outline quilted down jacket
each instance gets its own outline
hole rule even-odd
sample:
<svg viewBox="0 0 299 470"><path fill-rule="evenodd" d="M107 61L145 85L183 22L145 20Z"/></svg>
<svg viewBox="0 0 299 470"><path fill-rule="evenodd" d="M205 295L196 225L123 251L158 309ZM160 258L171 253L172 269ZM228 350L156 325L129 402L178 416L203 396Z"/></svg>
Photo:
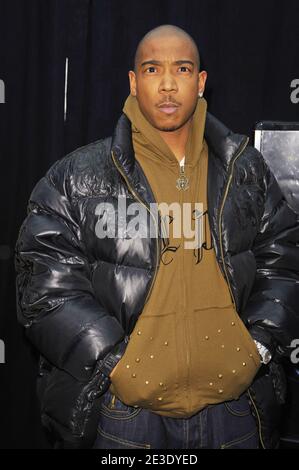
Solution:
<svg viewBox="0 0 299 470"><path fill-rule="evenodd" d="M98 238L96 234L96 207L101 201L113 204L117 215L118 196L125 196L127 206L138 201L147 206L155 201L152 190L134 155L130 120L122 113L112 135L78 149L54 163L47 173L36 185L30 197L27 216L20 229L15 256L18 319L25 328L28 338L40 353L40 368L37 382L43 423L61 447L90 447L95 438L97 418L97 405L110 384L109 373L122 356L131 333L150 293L159 265L162 236L159 223L158 238L144 238L140 241L124 238ZM207 113L205 135L209 150L208 189L209 221L217 259L228 285L238 313L254 338L264 344L274 355L269 365L261 367L247 394L258 423L261 446L268 448L276 447L279 439L278 424L285 391L281 359L289 355L292 338L299 338L298 302L299 298L299 227L297 217L284 199L276 180L259 152L249 145L247 136L233 133L211 114Z"/></svg>

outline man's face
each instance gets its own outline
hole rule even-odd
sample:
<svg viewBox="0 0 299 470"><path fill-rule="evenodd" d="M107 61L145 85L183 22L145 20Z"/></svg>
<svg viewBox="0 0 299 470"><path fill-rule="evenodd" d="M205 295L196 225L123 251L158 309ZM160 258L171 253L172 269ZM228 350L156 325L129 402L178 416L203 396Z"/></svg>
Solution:
<svg viewBox="0 0 299 470"><path fill-rule="evenodd" d="M179 129L189 121L195 110L199 92L203 92L207 75L206 71L198 72L195 51L187 39L170 35L166 37L149 39L143 44L137 65L136 74L129 70L130 88L131 94L137 98L141 111L149 122L160 131L173 131ZM168 105L163 107L164 103Z"/></svg>

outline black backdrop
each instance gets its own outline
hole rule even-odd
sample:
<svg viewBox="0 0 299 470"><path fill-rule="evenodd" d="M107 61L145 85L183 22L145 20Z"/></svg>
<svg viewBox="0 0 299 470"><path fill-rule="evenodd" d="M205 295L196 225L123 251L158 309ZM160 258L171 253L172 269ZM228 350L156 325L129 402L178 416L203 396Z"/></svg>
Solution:
<svg viewBox="0 0 299 470"><path fill-rule="evenodd" d="M13 258L14 247L19 227L26 214L26 205L33 186L55 160L79 146L111 134L129 91L128 73L137 43L148 30L160 24L171 23L186 29L195 39L200 49L203 68L209 72L206 95L209 110L237 132L245 133L251 137L255 122L261 119L299 121L299 105L291 102L291 81L299 77L299 39L298 34L299 0L283 2L266 1L192 0L184 1L164 0L139 1L87 0L0 0L0 79L5 83L5 103L0 103L0 207L0 339L5 342L5 364L0 364L0 448L44 448L48 445L40 426L35 391L36 357L29 344L25 341L22 329L17 322L15 304L15 276ZM64 120L65 63L67 56L69 65L68 70L67 112Z"/></svg>

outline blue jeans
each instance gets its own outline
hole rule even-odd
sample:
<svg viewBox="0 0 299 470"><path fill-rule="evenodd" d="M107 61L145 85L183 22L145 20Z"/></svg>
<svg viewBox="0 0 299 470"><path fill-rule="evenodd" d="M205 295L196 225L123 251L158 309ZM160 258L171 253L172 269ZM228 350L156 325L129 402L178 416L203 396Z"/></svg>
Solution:
<svg viewBox="0 0 299 470"><path fill-rule="evenodd" d="M126 405L116 398L113 409L111 407L112 393L108 390L103 396L99 411L99 417L97 437L93 447L95 449L201 449L205 448L216 449L253 449L259 448L259 436L256 422L251 412L248 397L244 393L239 399L207 407L189 418L180 418L164 417L143 408L137 408Z"/></svg>

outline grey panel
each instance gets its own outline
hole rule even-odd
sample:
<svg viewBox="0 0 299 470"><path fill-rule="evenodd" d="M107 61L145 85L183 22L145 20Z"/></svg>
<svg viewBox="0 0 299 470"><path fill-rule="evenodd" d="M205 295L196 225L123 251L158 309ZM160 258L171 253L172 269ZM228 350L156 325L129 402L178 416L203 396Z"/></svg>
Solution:
<svg viewBox="0 0 299 470"><path fill-rule="evenodd" d="M255 146L263 155L267 163L279 182L282 191L290 206L299 214L299 130L265 130L255 129Z"/></svg>

